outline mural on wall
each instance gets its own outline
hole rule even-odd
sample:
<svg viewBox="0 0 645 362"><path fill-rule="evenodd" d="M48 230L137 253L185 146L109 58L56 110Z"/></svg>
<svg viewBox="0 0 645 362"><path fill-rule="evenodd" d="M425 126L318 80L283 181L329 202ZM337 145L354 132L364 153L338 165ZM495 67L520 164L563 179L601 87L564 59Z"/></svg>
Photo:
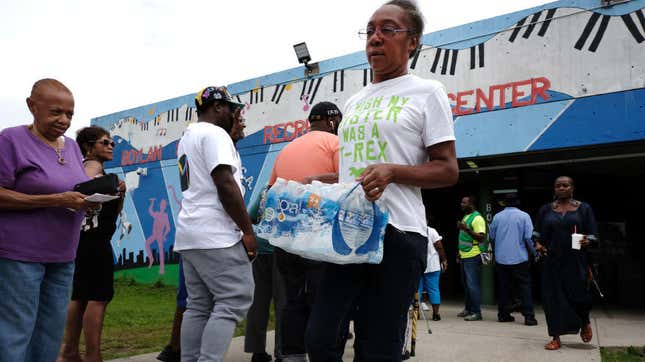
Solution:
<svg viewBox="0 0 645 362"><path fill-rule="evenodd" d="M458 157L471 157L645 139L645 19L643 15L644 0L639 0L600 9L596 0L564 0L555 3L424 35L422 48L410 61L411 72L425 78L437 79L446 86L454 117ZM174 221L181 207L181 187L176 157L177 143L187 125L197 119L192 94L94 119L92 123L108 128L117 143L114 160L105 167L126 181L128 194L113 241L117 268L147 267L160 263L159 273L164 273L164 263L177 261L172 249L174 242ZM243 182L246 204L258 198L261 187L267 183L276 155L285 144L308 131L307 116L311 106L323 100L343 105L348 98L371 81L372 75L363 53L359 52L320 63L321 75L304 79L302 67L228 86L230 91L243 103L247 137L237 143L243 162ZM351 137L352 127L342 128L340 137Z"/></svg>

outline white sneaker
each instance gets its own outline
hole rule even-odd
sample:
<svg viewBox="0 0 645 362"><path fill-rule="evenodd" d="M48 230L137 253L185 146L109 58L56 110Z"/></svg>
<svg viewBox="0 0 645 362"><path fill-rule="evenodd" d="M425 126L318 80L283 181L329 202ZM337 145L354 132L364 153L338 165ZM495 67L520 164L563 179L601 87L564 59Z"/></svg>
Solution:
<svg viewBox="0 0 645 362"><path fill-rule="evenodd" d="M425 311L429 311L430 309L426 303L424 301L423 303L422 301L421 306L424 312Z"/></svg>

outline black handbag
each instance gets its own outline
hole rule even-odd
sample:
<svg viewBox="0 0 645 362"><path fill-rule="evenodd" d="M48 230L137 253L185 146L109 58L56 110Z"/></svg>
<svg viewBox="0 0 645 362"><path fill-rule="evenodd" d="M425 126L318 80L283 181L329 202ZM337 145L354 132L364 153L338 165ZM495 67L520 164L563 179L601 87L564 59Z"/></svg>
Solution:
<svg viewBox="0 0 645 362"><path fill-rule="evenodd" d="M92 179L88 181L75 185L73 191L79 192L85 195L91 195L96 193L113 195L118 193L119 180L116 174L106 174L106 175Z"/></svg>

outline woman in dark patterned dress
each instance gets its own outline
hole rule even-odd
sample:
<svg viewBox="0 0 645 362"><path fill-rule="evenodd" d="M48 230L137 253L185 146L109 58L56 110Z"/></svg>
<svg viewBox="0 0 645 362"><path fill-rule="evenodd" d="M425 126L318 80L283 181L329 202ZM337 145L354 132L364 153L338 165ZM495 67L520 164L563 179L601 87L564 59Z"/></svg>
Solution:
<svg viewBox="0 0 645 362"><path fill-rule="evenodd" d="M544 347L548 350L558 350L561 346L560 335L580 333L583 342L588 343L592 338L592 330L589 317L592 301L589 287L590 277L587 249L591 243L597 241L597 227L592 207L573 198L574 182L570 177L562 176L556 179L554 187L555 200L543 206L538 213L534 234L536 241L536 250L544 256L542 267L542 297L549 335L553 339ZM572 246L572 234L582 234L579 249Z"/></svg>

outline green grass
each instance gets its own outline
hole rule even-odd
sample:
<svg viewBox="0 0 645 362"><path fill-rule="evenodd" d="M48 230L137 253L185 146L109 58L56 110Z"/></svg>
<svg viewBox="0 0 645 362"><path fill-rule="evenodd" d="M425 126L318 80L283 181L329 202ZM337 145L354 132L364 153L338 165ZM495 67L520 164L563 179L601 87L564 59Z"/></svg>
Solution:
<svg viewBox="0 0 645 362"><path fill-rule="evenodd" d="M102 347L104 359L109 359L151 352L159 351L168 343L176 304L176 286L167 286L162 283L148 284L138 284L132 277L122 276L115 280L115 295L113 301L108 305L102 337Z"/></svg>
<svg viewBox="0 0 645 362"><path fill-rule="evenodd" d="M645 346L637 347L632 346L630 347L601 347L600 350L603 362L626 362L641 361L645 361Z"/></svg>
<svg viewBox="0 0 645 362"><path fill-rule="evenodd" d="M159 351L169 342L172 325L176 304L176 285L170 285L165 283L170 274L175 274L174 280L176 284L177 265L166 266L166 275L161 278L152 269L143 268L144 272L135 269L120 271L115 275L115 295L113 300L108 306L102 336L102 355L105 360ZM244 335L245 321L242 321L235 330L235 336ZM274 317L272 307L268 329L274 329ZM146 274L157 275L156 279ZM144 280L149 282L143 283L138 280Z"/></svg>
<svg viewBox="0 0 645 362"><path fill-rule="evenodd" d="M144 267L132 269L120 270L116 272L114 276L116 279L123 278L133 278L137 283L144 284L152 284L160 280L162 281L164 285L173 286L178 286L178 264L167 264L164 268L164 275L159 275L159 265L154 265L150 268Z"/></svg>

